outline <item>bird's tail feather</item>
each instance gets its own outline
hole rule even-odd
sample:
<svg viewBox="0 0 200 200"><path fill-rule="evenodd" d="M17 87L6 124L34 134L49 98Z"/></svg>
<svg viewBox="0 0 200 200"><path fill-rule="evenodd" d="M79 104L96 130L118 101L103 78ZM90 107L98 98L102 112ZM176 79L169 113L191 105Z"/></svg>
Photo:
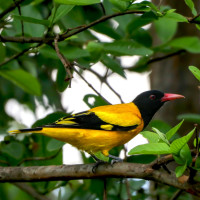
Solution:
<svg viewBox="0 0 200 200"><path fill-rule="evenodd" d="M27 133L30 132L28 133L33 132L37 132L42 130L44 128L39 127L37 128L23 129L9 131L9 133L14 134L25 133Z"/></svg>

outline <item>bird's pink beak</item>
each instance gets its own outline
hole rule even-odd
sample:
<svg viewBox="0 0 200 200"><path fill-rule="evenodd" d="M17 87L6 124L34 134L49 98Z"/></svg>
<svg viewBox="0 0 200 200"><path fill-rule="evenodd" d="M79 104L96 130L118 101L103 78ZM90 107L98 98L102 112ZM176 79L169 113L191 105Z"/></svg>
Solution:
<svg viewBox="0 0 200 200"><path fill-rule="evenodd" d="M161 102L164 102L177 99L186 98L182 95L176 94L166 93L165 92L164 97L161 98Z"/></svg>

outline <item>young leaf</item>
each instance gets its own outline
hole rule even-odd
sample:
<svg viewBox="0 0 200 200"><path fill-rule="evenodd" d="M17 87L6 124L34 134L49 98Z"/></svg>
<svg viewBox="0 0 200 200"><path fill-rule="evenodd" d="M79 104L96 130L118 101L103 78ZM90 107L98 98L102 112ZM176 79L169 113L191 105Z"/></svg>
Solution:
<svg viewBox="0 0 200 200"><path fill-rule="evenodd" d="M33 95L41 95L41 91L40 84L36 78L29 73L21 69L11 70L3 69L1 70L0 71L0 76L1 76L7 79L12 82L16 85L21 88L25 91ZM30 84L27 84L28 83Z"/></svg>
<svg viewBox="0 0 200 200"><path fill-rule="evenodd" d="M85 5L96 4L102 2L99 0L53 0L57 3L71 5Z"/></svg>
<svg viewBox="0 0 200 200"><path fill-rule="evenodd" d="M30 17L17 15L11 15L16 19L17 19L21 20L25 22L33 23L34 24L38 24L42 25L47 26L49 25L49 21L47 20L43 20Z"/></svg>
<svg viewBox="0 0 200 200"><path fill-rule="evenodd" d="M66 77L66 71L63 65L59 65L57 74L56 81L57 87L60 92L62 92L68 87L69 83L69 81L65 81Z"/></svg>
<svg viewBox="0 0 200 200"><path fill-rule="evenodd" d="M188 22L187 18L182 15L179 14L174 12L167 12L165 16L164 17L172 20L178 22Z"/></svg>
<svg viewBox="0 0 200 200"><path fill-rule="evenodd" d="M111 43L104 43L104 50L108 53L110 53L117 56L124 55L136 55L147 56L152 54L154 52L151 49L147 48L144 46L140 44L133 41L115 41Z"/></svg>
<svg viewBox="0 0 200 200"><path fill-rule="evenodd" d="M181 150L180 153L180 157L186 161L187 162L187 166L191 164L192 162L192 157L190 149L188 145L189 144L185 144Z"/></svg>
<svg viewBox="0 0 200 200"><path fill-rule="evenodd" d="M104 156L101 152L96 152L94 155L101 160L108 162L109 161L109 157Z"/></svg>
<svg viewBox="0 0 200 200"><path fill-rule="evenodd" d="M200 81L200 71L197 67L193 66L189 66L189 69L198 80Z"/></svg>
<svg viewBox="0 0 200 200"><path fill-rule="evenodd" d="M22 158L23 154L25 150L23 144L18 142L13 141L13 142L10 143L4 147L1 151L4 153L5 153L11 157L17 160L21 158Z"/></svg>
<svg viewBox="0 0 200 200"><path fill-rule="evenodd" d="M103 55L101 59L101 62L110 69L114 72L115 72L121 76L125 78L126 77L123 69L120 64L111 57L106 55Z"/></svg>
<svg viewBox="0 0 200 200"><path fill-rule="evenodd" d="M173 40L168 44L171 46L177 48L183 49L188 51L192 53L200 53L200 39L197 37L191 37L187 36L189 37L181 37Z"/></svg>
<svg viewBox="0 0 200 200"><path fill-rule="evenodd" d="M194 6L194 4L192 0L185 0L186 5L191 9L193 15L196 16L197 14L197 12Z"/></svg>
<svg viewBox="0 0 200 200"><path fill-rule="evenodd" d="M59 149L62 148L62 147L65 143L61 141L55 139L51 139L48 143L47 146L47 150L50 151L54 151Z"/></svg>
<svg viewBox="0 0 200 200"><path fill-rule="evenodd" d="M152 127L152 130L157 133L160 139L164 142L169 145L169 142L166 137L164 133L160 132L157 128Z"/></svg>
<svg viewBox="0 0 200 200"><path fill-rule="evenodd" d="M195 130L195 128L191 131L187 134L187 135L173 141L170 146L170 151L172 154L176 154L177 155L183 147L189 140L193 134Z"/></svg>
<svg viewBox="0 0 200 200"><path fill-rule="evenodd" d="M165 143L149 143L147 144L139 145L130 150L128 154L130 155L137 154L169 154L170 152L170 147Z"/></svg>
<svg viewBox="0 0 200 200"><path fill-rule="evenodd" d="M100 97L96 95L92 94L88 94L84 96L83 100L88 106L89 107L91 108L104 105L107 105L107 102L106 102ZM90 98L93 98L94 100L94 102L92 103L89 102Z"/></svg>
<svg viewBox="0 0 200 200"><path fill-rule="evenodd" d="M164 43L170 40L171 39L172 39L176 32L177 28L177 22L174 20L166 17L166 14L165 16L160 18L154 22L156 30L156 31L161 41ZM166 25L167 23L167 27Z"/></svg>
<svg viewBox="0 0 200 200"><path fill-rule="evenodd" d="M55 6L52 11L52 12L48 19L51 23L52 24L56 22L61 18L68 14L73 8L75 6L71 5L55 5Z"/></svg>
<svg viewBox="0 0 200 200"><path fill-rule="evenodd" d="M181 176L182 176L185 171L187 167L187 163L184 164L184 165L176 167L175 171L176 175L177 178Z"/></svg>
<svg viewBox="0 0 200 200"><path fill-rule="evenodd" d="M142 136L146 138L149 142L150 143L157 143L159 139L159 138L158 134L157 134L153 132L148 131L144 131L139 133L143 135Z"/></svg>
<svg viewBox="0 0 200 200"><path fill-rule="evenodd" d="M167 140L170 140L174 134L178 131L184 121L183 119L181 122L167 132L166 135Z"/></svg>
<svg viewBox="0 0 200 200"><path fill-rule="evenodd" d="M200 114L197 114L190 113L186 114L182 114L178 116L179 121L181 119L187 120L186 121L195 123L200 124Z"/></svg>

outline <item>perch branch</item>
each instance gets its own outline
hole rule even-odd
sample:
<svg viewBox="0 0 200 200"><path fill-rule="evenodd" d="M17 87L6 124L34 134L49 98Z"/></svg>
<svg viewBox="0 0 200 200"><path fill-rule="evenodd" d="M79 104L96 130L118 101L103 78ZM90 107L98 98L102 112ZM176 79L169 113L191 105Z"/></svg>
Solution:
<svg viewBox="0 0 200 200"><path fill-rule="evenodd" d="M152 164L147 164L129 163L123 162L125 163L117 163L113 165L107 164L103 164L99 166L95 173L92 172L92 168L94 167L94 164L67 165L53 166L43 166L21 167L0 167L0 182L23 182L44 181L67 180L87 179L106 178L104 177L111 178L138 178L147 180L151 180L172 186L190 193L200 197L200 183L192 184L187 183L189 182L179 182L174 173L168 173L162 170L157 170L152 168Z"/></svg>

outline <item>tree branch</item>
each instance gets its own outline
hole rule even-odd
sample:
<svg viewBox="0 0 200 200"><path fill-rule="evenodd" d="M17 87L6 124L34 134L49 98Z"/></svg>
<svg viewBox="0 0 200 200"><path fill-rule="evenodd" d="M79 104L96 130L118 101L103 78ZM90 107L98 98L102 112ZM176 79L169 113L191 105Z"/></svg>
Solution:
<svg viewBox="0 0 200 200"><path fill-rule="evenodd" d="M24 1L26 0L16 0L13 4L9 5L11 6L6 9L1 13L0 14L0 19L1 19L7 14L13 10L17 7Z"/></svg>
<svg viewBox="0 0 200 200"><path fill-rule="evenodd" d="M121 12L115 13L110 15L104 16L99 19L96 20L87 25L83 25L79 28L70 34L69 31L65 31L67 32L61 35L60 36L58 41L62 41L65 40L65 39L77 34L90 28L98 24L106 21L112 18L119 16L130 14L142 14L145 12L141 11L137 11L129 10L131 11ZM18 37L4 36L0 36L0 41L3 42L10 42L27 43L51 43L54 41L54 37ZM72 30L77 29L75 28L71 29L69 30Z"/></svg>
<svg viewBox="0 0 200 200"><path fill-rule="evenodd" d="M44 181L67 180L88 179L105 178L138 178L147 180L151 180L172 186L190 193L194 195L200 196L200 184L196 183L197 184L190 184L187 182L179 182L174 173L173 172L170 174L162 170L156 170L152 168L152 164L145 164L129 163L123 162L125 163L117 163L113 165L107 164L103 164L98 167L95 173L92 172L92 168L94 167L94 164L67 165L53 166L43 166L21 167L0 167L0 182L21 182Z"/></svg>
<svg viewBox="0 0 200 200"><path fill-rule="evenodd" d="M27 48L20 52L12 56L6 60L1 63L0 62L0 67L10 62L15 59L16 59L21 56L23 55L32 49L36 48L42 45L41 43L37 44L36 46Z"/></svg>

